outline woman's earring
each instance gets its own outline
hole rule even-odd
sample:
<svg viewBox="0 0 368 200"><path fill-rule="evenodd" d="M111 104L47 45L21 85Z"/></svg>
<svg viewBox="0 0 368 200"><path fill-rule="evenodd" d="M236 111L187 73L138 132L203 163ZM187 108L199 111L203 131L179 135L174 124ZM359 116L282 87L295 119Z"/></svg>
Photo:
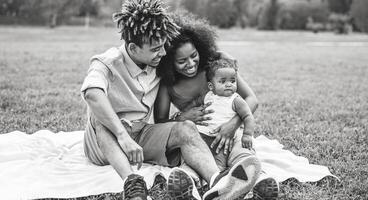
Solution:
<svg viewBox="0 0 368 200"><path fill-rule="evenodd" d="M211 90L212 92L213 88L213 84L210 82L208 82L208 86L209 90Z"/></svg>

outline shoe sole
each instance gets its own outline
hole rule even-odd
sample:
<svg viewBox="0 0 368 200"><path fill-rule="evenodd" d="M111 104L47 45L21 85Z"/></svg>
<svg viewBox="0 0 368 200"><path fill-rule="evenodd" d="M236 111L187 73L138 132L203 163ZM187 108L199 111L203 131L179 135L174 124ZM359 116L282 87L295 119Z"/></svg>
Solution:
<svg viewBox="0 0 368 200"><path fill-rule="evenodd" d="M187 173L182 170L178 168L174 168L170 174L168 180L168 194L171 198L173 200L197 200L197 199L193 194L194 187L194 183L192 179Z"/></svg>
<svg viewBox="0 0 368 200"><path fill-rule="evenodd" d="M148 191L148 193L152 200L171 200L168 194L167 189L167 182L165 178L161 175L160 174L156 175L153 185Z"/></svg>
<svg viewBox="0 0 368 200"><path fill-rule="evenodd" d="M275 200L278 198L279 188L279 187L275 179L273 178L266 178L255 185L253 191L253 199L256 200Z"/></svg>
<svg viewBox="0 0 368 200"><path fill-rule="evenodd" d="M231 176L227 182L227 184L222 188L230 189L227 191L221 191L220 192L221 188L216 188L216 185L204 194L204 200L211 200L215 198L221 197L222 200L226 199L231 200L236 199L244 194L248 193L253 187L260 174L260 163L259 161L256 157L252 156L244 159L240 161L230 169L229 174L224 177ZM249 177L246 173L245 169L250 166L254 166L254 176ZM239 179L240 180L248 181L248 183L240 188L239 187L241 186L235 187L235 186ZM231 197L223 197L223 195L227 195L225 194L231 194Z"/></svg>

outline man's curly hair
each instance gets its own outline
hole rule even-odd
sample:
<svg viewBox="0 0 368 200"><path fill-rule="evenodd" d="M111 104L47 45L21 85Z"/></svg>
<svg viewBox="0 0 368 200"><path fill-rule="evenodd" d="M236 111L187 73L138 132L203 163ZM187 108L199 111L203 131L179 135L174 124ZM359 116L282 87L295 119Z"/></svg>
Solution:
<svg viewBox="0 0 368 200"><path fill-rule="evenodd" d="M174 37L179 34L178 30L179 28L172 20L166 12L166 8L163 7L163 3L159 0L127 0L122 4L122 8L121 12L115 13L113 15L113 19L117 24L117 26L120 30L121 35L121 39L123 39L128 43L134 43L142 48L143 43L147 42L152 43L152 41L157 41L166 37L169 41Z"/></svg>
<svg viewBox="0 0 368 200"><path fill-rule="evenodd" d="M237 73L238 69L238 68L234 61L229 59L224 58L220 58L209 62L208 65L208 67L206 69L206 78L209 83L213 78L215 76L216 72L218 69L227 68L231 68L235 70Z"/></svg>
<svg viewBox="0 0 368 200"><path fill-rule="evenodd" d="M159 65L157 69L157 75L162 78L162 82L166 85L172 85L180 79L184 76L176 72L175 67L175 57L177 49L187 43L192 43L197 50L199 55L199 61L198 72L203 71L207 66L209 60L219 57L217 52L217 47L215 41L217 37L216 33L206 20L198 18L192 14L186 12L184 13L175 13L171 15L174 21L180 28L180 34L176 37L170 42L170 46L166 50L166 55L161 60Z"/></svg>

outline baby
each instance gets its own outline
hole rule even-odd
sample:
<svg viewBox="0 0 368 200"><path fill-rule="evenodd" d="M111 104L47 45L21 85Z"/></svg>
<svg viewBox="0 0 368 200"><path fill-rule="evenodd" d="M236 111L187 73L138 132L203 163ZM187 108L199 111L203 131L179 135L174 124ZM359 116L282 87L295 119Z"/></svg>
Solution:
<svg viewBox="0 0 368 200"><path fill-rule="evenodd" d="M213 109L213 113L208 114L211 119L207 121L208 126L196 125L203 139L209 147L216 137L216 134L213 130L217 128L218 126L227 122L235 116L238 115L242 120L244 127L242 132L238 130L234 137L234 145L228 154L225 154L223 150L218 153L215 152L214 148L210 148L217 164L221 171L232 168L236 168L237 174L242 170L244 170L246 175L240 175L239 178L244 180L238 188L243 188L238 192L248 193L254 186L259 175L261 167L253 149L253 142L254 120L251 110L245 101L240 95L236 93L237 89L237 69L235 65L232 61L225 59L219 59L209 63L206 73L209 91L204 98L204 104L211 102L210 106L206 109ZM209 199L212 194L210 189L204 196L204 200ZM242 168L237 167L241 165Z"/></svg>
<svg viewBox="0 0 368 200"><path fill-rule="evenodd" d="M204 96L204 104L211 102L212 104L207 108L216 111L207 115L212 119L206 122L209 124L206 126L198 125L197 128L204 138L210 137L214 139L215 135L213 132L219 125L227 122L236 115L240 117L244 126L243 132L240 136L238 131L234 138L241 137L241 142L239 147L243 147L252 150L254 125L254 118L250 109L246 102L240 95L236 93L237 89L237 68L231 60L224 59L220 59L211 62L206 72L206 76L208 81L208 87L210 91Z"/></svg>

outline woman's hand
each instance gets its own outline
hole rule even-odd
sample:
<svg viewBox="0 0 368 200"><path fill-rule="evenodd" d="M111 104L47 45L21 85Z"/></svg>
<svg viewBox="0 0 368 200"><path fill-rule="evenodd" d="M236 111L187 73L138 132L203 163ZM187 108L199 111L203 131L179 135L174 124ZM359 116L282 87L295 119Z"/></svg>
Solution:
<svg viewBox="0 0 368 200"><path fill-rule="evenodd" d="M209 123L204 122L211 119L211 117L205 115L215 112L211 109L212 110L206 110L207 107L211 105L211 102L208 103L201 106L195 107L194 107L186 111L181 113L181 115L176 118L180 121L189 120L190 120L194 122L195 124L200 125L207 126L208 124Z"/></svg>
<svg viewBox="0 0 368 200"><path fill-rule="evenodd" d="M223 51L218 51L216 52L220 54L220 58L227 59L228 59L234 62L235 66L237 66L237 60L234 58L236 57L234 57L228 53Z"/></svg>
<svg viewBox="0 0 368 200"><path fill-rule="evenodd" d="M219 153L222 148L224 148L224 154L227 155L231 150L233 146L234 140L234 136L236 131L239 126L239 124L237 120L230 120L230 121L221 125L212 132L217 134L216 138L215 138L210 147L213 148L217 145L216 153Z"/></svg>

